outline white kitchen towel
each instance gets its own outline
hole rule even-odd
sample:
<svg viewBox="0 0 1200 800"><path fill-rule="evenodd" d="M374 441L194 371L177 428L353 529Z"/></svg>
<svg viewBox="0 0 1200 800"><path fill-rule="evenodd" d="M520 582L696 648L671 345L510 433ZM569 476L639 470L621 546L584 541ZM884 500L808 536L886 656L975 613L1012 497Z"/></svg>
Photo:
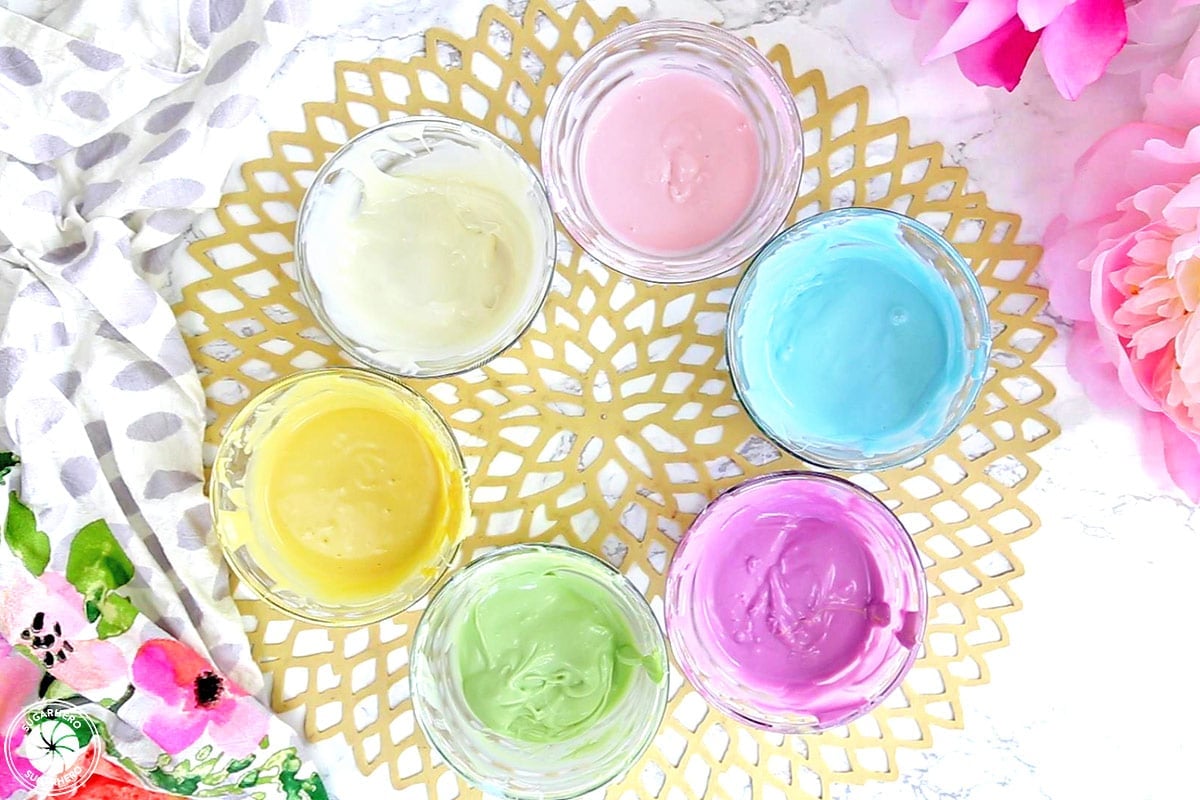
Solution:
<svg viewBox="0 0 1200 800"><path fill-rule="evenodd" d="M215 206L230 163L244 140L238 131L279 62L300 38L308 0L0 0L0 450L15 450L23 461L21 495L52 542L61 541L94 519L106 520L137 568L130 599L160 627L213 660L224 672L253 693L262 688L211 532L210 516L202 487L201 441L205 420L203 391L170 307L161 296L171 253L199 210Z"/></svg>

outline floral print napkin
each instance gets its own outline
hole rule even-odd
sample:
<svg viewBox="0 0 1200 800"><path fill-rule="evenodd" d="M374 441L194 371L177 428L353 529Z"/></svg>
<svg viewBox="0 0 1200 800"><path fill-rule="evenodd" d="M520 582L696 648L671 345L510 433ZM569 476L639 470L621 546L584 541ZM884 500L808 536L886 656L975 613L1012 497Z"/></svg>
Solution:
<svg viewBox="0 0 1200 800"><path fill-rule="evenodd" d="M0 669L0 798L23 796L118 797L194 796L302 800L324 800L327 796L321 779L300 757L295 732L205 658L152 623L131 602L126 593L136 569L104 520L94 520L65 541L51 542L17 492L9 490L4 500L3 549L8 557L0 561ZM65 563L55 551L66 549L65 567L61 572L49 565ZM59 712L52 722L42 719L50 706ZM4 452L0 466L16 460ZM122 788L120 795L108 790L114 784Z"/></svg>

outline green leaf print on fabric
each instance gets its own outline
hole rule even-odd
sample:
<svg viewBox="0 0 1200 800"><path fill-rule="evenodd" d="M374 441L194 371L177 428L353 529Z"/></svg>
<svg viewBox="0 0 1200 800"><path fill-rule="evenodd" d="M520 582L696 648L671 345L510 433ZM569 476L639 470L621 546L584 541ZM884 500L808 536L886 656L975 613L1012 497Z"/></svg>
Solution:
<svg viewBox="0 0 1200 800"><path fill-rule="evenodd" d="M165 754L152 769L142 772L147 783L170 793L192 797L211 797L242 796L251 798L270 797L280 800L330 800L321 778L315 771L304 778L297 777L304 765L295 747L289 747L271 753L268 739L264 739L257 754L224 762L224 753L208 746L202 747L192 758L173 762ZM271 789L271 793L250 791L255 789Z"/></svg>
<svg viewBox="0 0 1200 800"><path fill-rule="evenodd" d="M13 467L20 463L20 459L14 454L10 452L0 452L0 482L5 479Z"/></svg>
<svg viewBox="0 0 1200 800"><path fill-rule="evenodd" d="M228 764L226 770L228 774L233 775L246 769L252 765L254 761L254 756L244 758L232 761Z"/></svg>
<svg viewBox="0 0 1200 800"><path fill-rule="evenodd" d="M86 598L85 611L88 621L97 623L97 634L100 639L112 638L130 629L139 613L136 608L127 598L112 592L131 581L134 574L134 566L113 535L105 520L97 520L83 527L71 542L65 578Z"/></svg>
<svg viewBox="0 0 1200 800"><path fill-rule="evenodd" d="M8 509L4 533L4 539L9 548L23 563L33 576L41 576L49 563L50 555L50 540L46 534L38 530L33 512L22 503L15 492L10 492Z"/></svg>
<svg viewBox="0 0 1200 800"><path fill-rule="evenodd" d="M163 771L161 767L156 767L145 776L156 786L169 793L187 796L193 795L200 787L201 776L195 775L178 777L171 773Z"/></svg>
<svg viewBox="0 0 1200 800"><path fill-rule="evenodd" d="M293 754L286 759L281 769L279 780L280 785L289 800L328 800L328 795L319 776L314 773L303 779L298 779L297 776L302 766L301 760Z"/></svg>
<svg viewBox="0 0 1200 800"><path fill-rule="evenodd" d="M116 540L106 522L98 520L87 525L78 532L71 543L66 573L67 580L86 598L95 601L107 591L114 590L130 582L134 573L133 565Z"/></svg>
<svg viewBox="0 0 1200 800"><path fill-rule="evenodd" d="M100 607L100 617L97 626L98 639L106 639L120 635L131 628L139 612L132 602L123 596L111 593L104 598Z"/></svg>

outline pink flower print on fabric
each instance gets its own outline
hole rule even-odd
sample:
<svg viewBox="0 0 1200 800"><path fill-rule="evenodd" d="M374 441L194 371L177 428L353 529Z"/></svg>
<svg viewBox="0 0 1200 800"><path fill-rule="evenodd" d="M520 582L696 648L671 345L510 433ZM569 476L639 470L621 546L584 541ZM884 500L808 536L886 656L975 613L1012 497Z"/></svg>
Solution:
<svg viewBox="0 0 1200 800"><path fill-rule="evenodd" d="M98 638L94 626L85 619L83 597L60 573L48 572L36 578L23 569L9 570L9 581L0 588L0 630L8 632L8 642L29 652L54 677L80 694L100 696L119 695L128 684L129 672L125 657L116 645Z"/></svg>
<svg viewBox="0 0 1200 800"><path fill-rule="evenodd" d="M20 754L24 733L24 726L16 726L12 739L7 739L9 727L25 707L37 699L37 690L43 674L42 670L24 655L14 650L7 642L0 640L0 746L12 755L13 766L17 771L33 773L32 764ZM0 758L0 800L27 791L27 787L18 781L9 769L6 759Z"/></svg>
<svg viewBox="0 0 1200 800"><path fill-rule="evenodd" d="M204 659L187 646L170 639L152 639L142 644L133 660L132 673L135 688L161 699L161 704L145 721L144 732L169 754L177 754L194 743L207 731L214 744L233 757L242 757L252 752L267 733L269 717L266 711L240 687L223 677Z"/></svg>

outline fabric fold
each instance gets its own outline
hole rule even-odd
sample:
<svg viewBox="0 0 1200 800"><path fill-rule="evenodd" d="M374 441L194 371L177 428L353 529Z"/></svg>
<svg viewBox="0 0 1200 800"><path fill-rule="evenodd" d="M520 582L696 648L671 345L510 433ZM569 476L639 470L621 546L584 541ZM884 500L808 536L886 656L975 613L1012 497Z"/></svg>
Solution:
<svg viewBox="0 0 1200 800"><path fill-rule="evenodd" d="M155 763L140 732L167 731L174 714L186 719L183 734L154 742L158 749L179 745L183 761L197 747L237 743L262 714L272 749L300 748L294 734L253 699L263 686L229 590L227 572L214 543L202 484L203 390L164 292L167 287L166 258L199 211L215 205L260 91L301 35L308 0L194 0L187 2L62 0L39 4L0 0L0 450L13 450L22 458L19 499L47 540L48 561L38 575L12 547L0 547L0 583L24 588L62 611L58 625L95 652L89 661L52 647L64 634L33 630L27 601L10 592L0 602L0 702L6 726L30 701L29 688L23 659L38 666L86 712L123 734L130 750ZM131 678L141 648L151 641L201 672L227 688L210 707L173 704ZM132 570L119 592L90 596L71 580L70 552L84 530L101 524ZM122 770L144 779L145 764L133 758ZM234 781L227 796L239 797L266 789L237 789ZM122 704L118 693L131 686L133 698ZM40 678L32 699L48 687ZM159 781L158 790L182 793Z"/></svg>

